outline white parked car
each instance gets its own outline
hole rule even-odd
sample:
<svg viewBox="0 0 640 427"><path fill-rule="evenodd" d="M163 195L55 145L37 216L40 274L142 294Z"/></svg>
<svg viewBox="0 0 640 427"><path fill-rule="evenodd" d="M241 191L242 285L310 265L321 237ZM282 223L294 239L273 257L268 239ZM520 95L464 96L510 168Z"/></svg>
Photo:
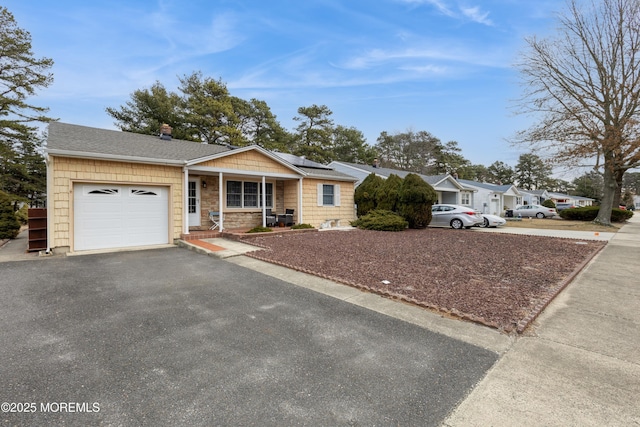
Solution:
<svg viewBox="0 0 640 427"><path fill-rule="evenodd" d="M436 204L432 206L432 219L429 225L433 226L450 227L456 229L466 228L468 229L479 224L483 224L483 219L481 215L470 208L463 206L448 204Z"/></svg>
<svg viewBox="0 0 640 427"><path fill-rule="evenodd" d="M528 217L545 218L549 217L550 218L556 216L557 214L556 210L552 208L548 208L543 206L537 205L522 205L513 210L513 217Z"/></svg>
<svg viewBox="0 0 640 427"><path fill-rule="evenodd" d="M485 228L492 227L497 227L502 226L506 224L506 220L503 218L495 215L489 214L480 213L480 214L483 218L483 222L482 224L478 224L477 226Z"/></svg>

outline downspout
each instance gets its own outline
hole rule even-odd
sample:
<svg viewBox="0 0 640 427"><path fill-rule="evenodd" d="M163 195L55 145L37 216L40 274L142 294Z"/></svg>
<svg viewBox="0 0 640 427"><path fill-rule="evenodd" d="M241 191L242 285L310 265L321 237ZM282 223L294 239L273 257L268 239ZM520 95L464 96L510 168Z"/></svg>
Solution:
<svg viewBox="0 0 640 427"><path fill-rule="evenodd" d="M47 205L47 245L46 254L51 254L51 244L53 240L53 217L54 209L53 202L54 204L53 189L53 177L52 172L53 168L52 164L53 160L48 154L45 154L46 174L47 198L46 207Z"/></svg>
<svg viewBox="0 0 640 427"><path fill-rule="evenodd" d="M223 173L219 171L219 230L222 232L224 228L224 223L223 225L224 220L223 209Z"/></svg>
<svg viewBox="0 0 640 427"><path fill-rule="evenodd" d="M261 192L262 214L262 227L266 227L266 180L265 176L262 176L262 181L261 185L262 187Z"/></svg>
<svg viewBox="0 0 640 427"><path fill-rule="evenodd" d="M303 214L302 203L302 195L303 181L303 177L299 178L298 187L298 224L302 223Z"/></svg>
<svg viewBox="0 0 640 427"><path fill-rule="evenodd" d="M188 215L188 190L189 174L188 167L184 165L183 170L183 207L182 211L183 217L183 234L189 234Z"/></svg>

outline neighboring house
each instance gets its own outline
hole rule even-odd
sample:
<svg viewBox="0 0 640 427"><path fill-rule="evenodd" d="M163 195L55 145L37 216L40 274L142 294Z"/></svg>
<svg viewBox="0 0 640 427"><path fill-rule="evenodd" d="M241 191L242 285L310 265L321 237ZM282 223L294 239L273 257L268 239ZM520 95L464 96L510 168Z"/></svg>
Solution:
<svg viewBox="0 0 640 427"><path fill-rule="evenodd" d="M546 200L550 198L549 193L545 190L530 190L518 189L522 196L522 204L529 205L541 205Z"/></svg>
<svg viewBox="0 0 640 427"><path fill-rule="evenodd" d="M634 206L635 210L640 210L640 196L638 195L634 195L633 198L634 202Z"/></svg>
<svg viewBox="0 0 640 427"><path fill-rule="evenodd" d="M433 187L437 194L438 198L438 203L459 204L468 206L472 206L473 202L473 189L467 188L450 175L440 175L432 176L416 174ZM374 173L384 179L388 178L392 173L403 178L412 172L380 167L376 164L372 165L366 165L337 161L333 161L328 166L338 171L357 178L356 187L370 174Z"/></svg>
<svg viewBox="0 0 640 427"><path fill-rule="evenodd" d="M206 230L210 227L209 210L221 212L220 229L265 226L266 208L283 214L286 209L293 209L295 223L308 223L317 227L329 219L340 219L346 222L355 219L354 202L354 178L322 165L293 157L285 158L255 145L241 148L172 140L170 127L164 125L159 137L53 122L49 125L46 151L47 167L48 227L49 248L61 251L75 251L172 243L182 235L197 230Z"/></svg>
<svg viewBox="0 0 640 427"><path fill-rule="evenodd" d="M595 199L579 196L574 196L561 193L549 192L549 197L555 204L560 203L570 203L577 207L591 206Z"/></svg>
<svg viewBox="0 0 640 427"><path fill-rule="evenodd" d="M487 183L482 183L474 181L459 179L458 181L463 185L476 191L473 198L473 208L483 213L501 216L506 209L513 209L522 203L522 195L516 187L510 184L506 185L499 185Z"/></svg>

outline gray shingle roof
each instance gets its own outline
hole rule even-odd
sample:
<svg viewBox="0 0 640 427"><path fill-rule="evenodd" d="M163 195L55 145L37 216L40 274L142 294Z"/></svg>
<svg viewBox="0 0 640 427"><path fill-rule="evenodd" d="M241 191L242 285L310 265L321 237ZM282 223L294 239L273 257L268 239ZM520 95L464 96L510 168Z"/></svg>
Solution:
<svg viewBox="0 0 640 427"><path fill-rule="evenodd" d="M230 151L232 150L226 146L205 144L175 139L171 140L164 140L154 136L112 130L108 130L57 122L51 122L49 126L46 150L51 154L58 155L77 156L91 158L103 158L128 160L133 161L164 162L174 164L183 164L187 162ZM303 171L307 176L345 181L356 181L353 177L322 165L321 168L300 166L294 164L298 171ZM282 159L286 162L296 156ZM271 153L277 155L281 153Z"/></svg>
<svg viewBox="0 0 640 427"><path fill-rule="evenodd" d="M509 190L513 185L511 184L501 185L486 183L462 179L457 180L464 185L473 186L486 189L497 192L505 192Z"/></svg>
<svg viewBox="0 0 640 427"><path fill-rule="evenodd" d="M52 121L49 125L47 143L47 151L60 154L65 152L69 153L84 154L91 157L101 157L110 156L128 158L136 158L174 162L182 162L196 159L224 152L230 150L225 146L204 144L180 140L163 140L158 137L127 132L101 129Z"/></svg>

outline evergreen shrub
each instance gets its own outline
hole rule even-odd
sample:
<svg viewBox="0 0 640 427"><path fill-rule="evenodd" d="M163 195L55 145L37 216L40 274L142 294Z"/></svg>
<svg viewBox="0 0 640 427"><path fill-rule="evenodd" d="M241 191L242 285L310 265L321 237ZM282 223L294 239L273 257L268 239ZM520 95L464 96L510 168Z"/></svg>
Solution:
<svg viewBox="0 0 640 427"><path fill-rule="evenodd" d="M372 210L367 214L360 217L356 220L351 222L351 225L362 229L382 231L401 231L406 229L409 223L401 216L393 212L386 210Z"/></svg>
<svg viewBox="0 0 640 427"><path fill-rule="evenodd" d="M20 229L20 224L15 214L10 198L6 193L0 192L0 239L14 239L18 236Z"/></svg>
<svg viewBox="0 0 640 427"><path fill-rule="evenodd" d="M374 173L370 173L356 189L354 195L354 201L357 206L357 216L359 217L365 215L372 210L376 209L376 193L383 184L384 182L383 178L379 177Z"/></svg>
<svg viewBox="0 0 640 427"><path fill-rule="evenodd" d="M408 174L403 181L399 196L399 211L408 223L410 229L422 229L427 227L432 218L432 206L437 200L437 194L433 187L426 182L419 176L415 174Z"/></svg>
<svg viewBox="0 0 640 427"><path fill-rule="evenodd" d="M597 216L599 210L599 206L588 206L576 208L566 209L559 212L560 217L567 220L588 221L593 221ZM611 221L614 222L624 222L633 216L633 212L616 208L612 208Z"/></svg>

